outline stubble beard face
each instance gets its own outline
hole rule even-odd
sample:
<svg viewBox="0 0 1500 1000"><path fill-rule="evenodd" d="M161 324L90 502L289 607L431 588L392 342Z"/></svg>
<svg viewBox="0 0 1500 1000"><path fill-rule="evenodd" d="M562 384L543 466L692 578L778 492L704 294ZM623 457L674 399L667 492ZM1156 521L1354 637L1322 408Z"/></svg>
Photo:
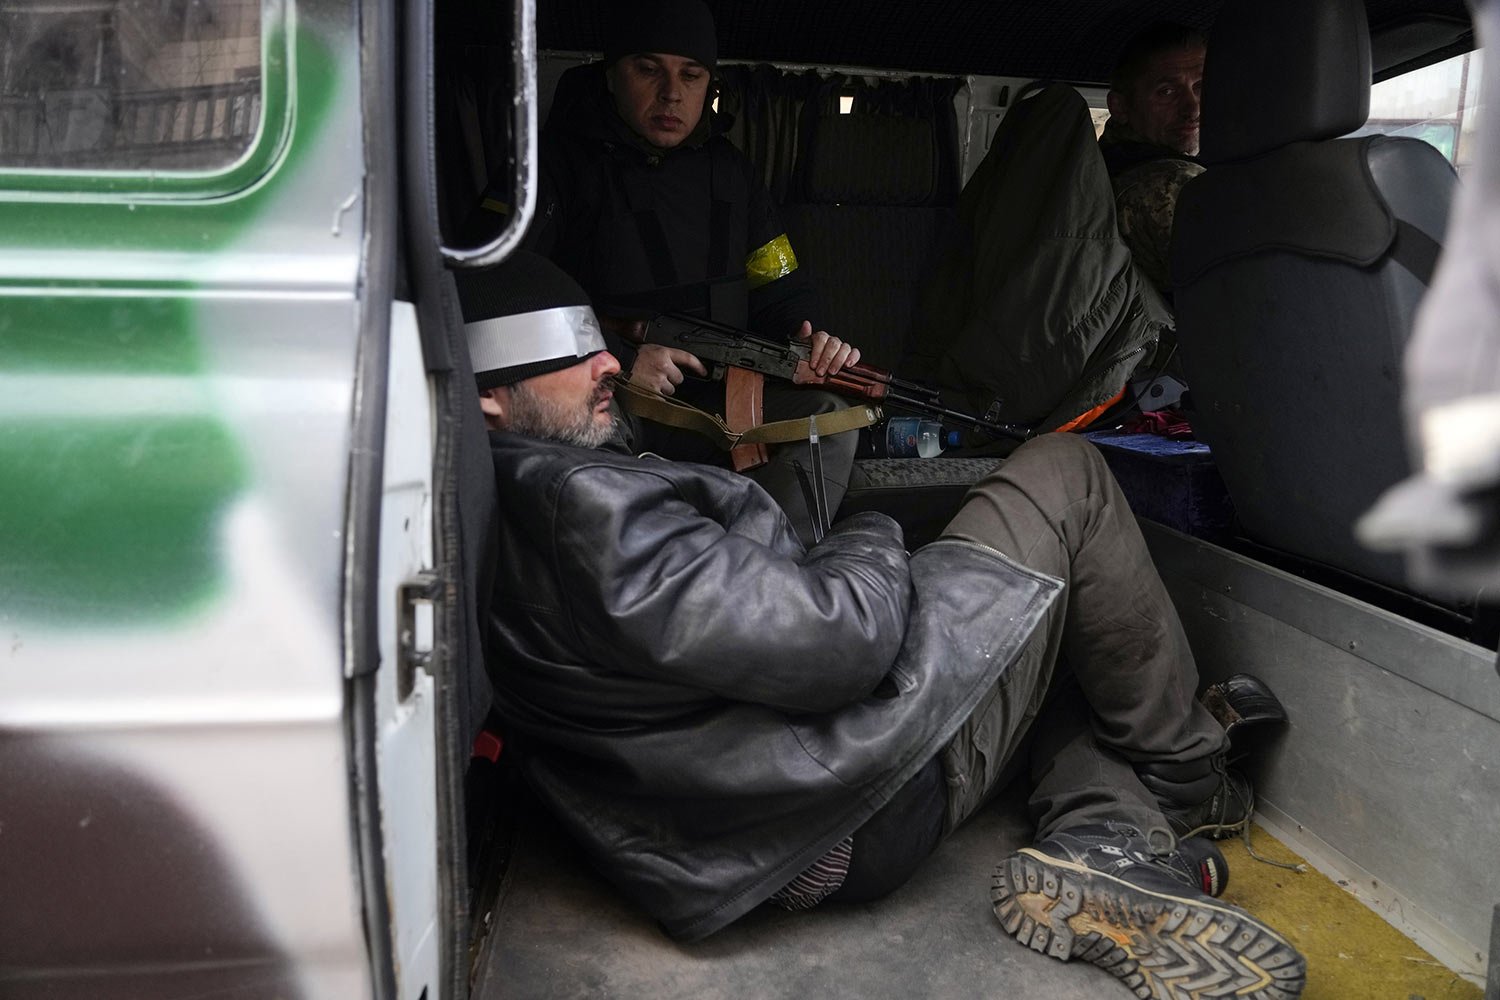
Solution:
<svg viewBox="0 0 1500 1000"><path fill-rule="evenodd" d="M617 420L611 415L607 421L599 419L595 409L605 398L606 389L602 380L596 383L585 405L574 408L563 401L536 393L522 381L512 388L511 410L509 429L516 433L584 448L597 448L615 436Z"/></svg>

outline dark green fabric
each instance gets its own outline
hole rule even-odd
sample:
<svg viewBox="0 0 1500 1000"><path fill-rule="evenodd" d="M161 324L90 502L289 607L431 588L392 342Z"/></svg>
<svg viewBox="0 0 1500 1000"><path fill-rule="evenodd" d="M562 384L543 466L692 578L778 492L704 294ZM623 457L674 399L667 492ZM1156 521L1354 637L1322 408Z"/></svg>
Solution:
<svg viewBox="0 0 1500 1000"><path fill-rule="evenodd" d="M1171 318L1165 304L1139 273L1118 231L1112 188L1084 100L1071 87L1053 84L1013 107L1002 123L986 157L964 189L959 203L960 237L927 291L904 368L906 373L937 382L953 392L952 401L981 413L997 395L1002 400L1002 419L1054 428L1117 394L1135 369L1149 362Z"/></svg>

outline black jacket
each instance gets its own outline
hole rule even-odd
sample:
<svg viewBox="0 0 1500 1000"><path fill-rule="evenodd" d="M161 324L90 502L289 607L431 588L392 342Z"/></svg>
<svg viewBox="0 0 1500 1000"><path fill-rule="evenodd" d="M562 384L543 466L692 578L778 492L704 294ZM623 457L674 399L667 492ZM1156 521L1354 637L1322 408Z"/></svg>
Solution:
<svg viewBox="0 0 1500 1000"><path fill-rule="evenodd" d="M537 216L527 236L527 246L554 261L583 285L598 312L627 314L659 308L687 309L773 337L789 338L804 319L821 326L821 306L803 272L796 269L766 282L762 272L747 283L747 260L786 233L768 193L753 177L749 160L722 134L728 121L708 110L698 131L677 147L663 151L647 144L619 117L604 86L601 67L590 65L573 70L580 76L559 88L559 98L541 138Z"/></svg>
<svg viewBox="0 0 1500 1000"><path fill-rule="evenodd" d="M491 437L500 505L499 569L488 624L495 699L532 784L607 877L681 939L704 937L747 912L855 829L939 751L1023 644L1060 585L970 542L940 541L907 558L896 522L872 512L843 521L807 552L778 508L756 483L718 468L586 450L496 432Z"/></svg>

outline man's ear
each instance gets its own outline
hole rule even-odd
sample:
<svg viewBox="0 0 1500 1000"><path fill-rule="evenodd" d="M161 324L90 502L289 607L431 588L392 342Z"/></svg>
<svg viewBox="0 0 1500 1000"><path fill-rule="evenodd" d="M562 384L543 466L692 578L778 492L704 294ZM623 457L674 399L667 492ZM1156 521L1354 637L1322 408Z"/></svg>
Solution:
<svg viewBox="0 0 1500 1000"><path fill-rule="evenodd" d="M607 92L613 95L616 91L616 79L618 60L605 67L604 76L606 84Z"/></svg>
<svg viewBox="0 0 1500 1000"><path fill-rule="evenodd" d="M1107 92L1107 107L1112 118L1120 118L1121 124L1128 124L1128 104L1125 96L1112 89Z"/></svg>
<svg viewBox="0 0 1500 1000"><path fill-rule="evenodd" d="M510 399L510 388L505 385L479 391L480 407L485 419L486 424L490 429L503 430L508 426L508 419L506 415Z"/></svg>

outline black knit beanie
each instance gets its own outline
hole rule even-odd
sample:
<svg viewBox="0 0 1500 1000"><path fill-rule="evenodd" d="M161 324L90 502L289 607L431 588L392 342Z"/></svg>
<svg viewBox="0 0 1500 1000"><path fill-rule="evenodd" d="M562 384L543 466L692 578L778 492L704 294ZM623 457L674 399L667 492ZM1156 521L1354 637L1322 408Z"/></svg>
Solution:
<svg viewBox="0 0 1500 1000"><path fill-rule="evenodd" d="M587 296L577 282L546 258L532 252L518 251L498 266L480 271L457 271L455 276L476 383L481 391L572 366L604 349L602 337Z"/></svg>
<svg viewBox="0 0 1500 1000"><path fill-rule="evenodd" d="M717 56L716 28L712 14L702 0L612 0L604 48L604 63L609 66L621 57L637 53L661 53L693 59L712 71L716 68Z"/></svg>

